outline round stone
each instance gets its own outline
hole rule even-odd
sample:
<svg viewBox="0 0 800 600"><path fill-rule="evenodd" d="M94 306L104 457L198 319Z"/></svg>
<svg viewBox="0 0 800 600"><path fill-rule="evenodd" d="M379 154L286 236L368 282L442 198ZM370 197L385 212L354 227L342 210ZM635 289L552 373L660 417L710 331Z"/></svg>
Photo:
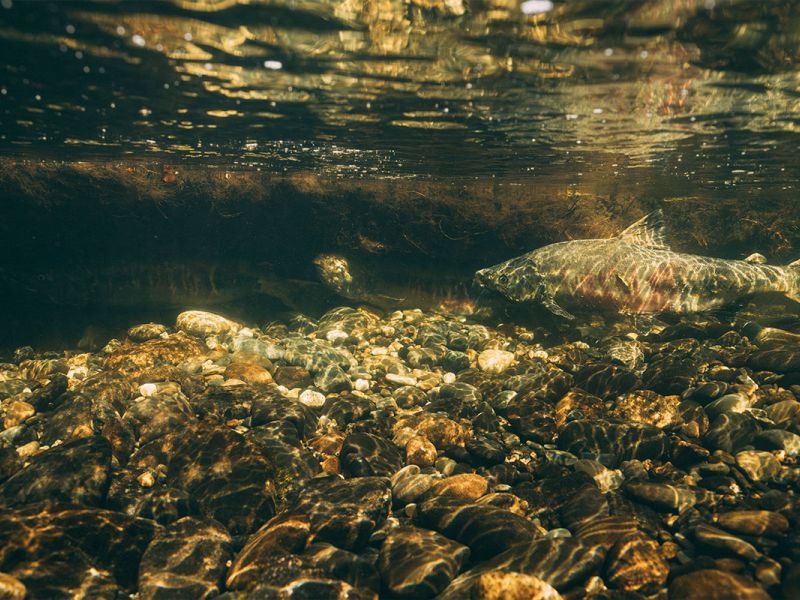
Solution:
<svg viewBox="0 0 800 600"><path fill-rule="evenodd" d="M313 390L307 389L302 392L299 396L299 401L303 404L311 408L321 408L325 404L326 398L324 394Z"/></svg>
<svg viewBox="0 0 800 600"><path fill-rule="evenodd" d="M736 454L736 463L748 476L753 482L768 481L773 479L779 475L781 471L781 464L772 453L765 451L742 451Z"/></svg>
<svg viewBox="0 0 800 600"><path fill-rule="evenodd" d="M478 355L478 364L481 370L488 373L497 374L501 373L511 366L514 361L515 357L513 353L507 351L496 349L486 349Z"/></svg>
<svg viewBox="0 0 800 600"><path fill-rule="evenodd" d="M704 569L682 575L674 579L669 587L669 600L769 600L770 596L766 591L750 579L736 574L714 569Z"/></svg>
<svg viewBox="0 0 800 600"><path fill-rule="evenodd" d="M488 481L479 474L465 473L448 477L435 483L432 488L433 495L440 496L447 496L469 500L476 500L485 494L488 488Z"/></svg>
<svg viewBox="0 0 800 600"><path fill-rule="evenodd" d="M236 333L243 326L222 316L213 313L202 311L186 311L178 315L176 322L176 328L188 334L198 337L203 337Z"/></svg>
<svg viewBox="0 0 800 600"><path fill-rule="evenodd" d="M417 465L421 467L433 466L437 457L437 451L435 446L426 438L422 436L414 436L406 443L406 463L410 465Z"/></svg>

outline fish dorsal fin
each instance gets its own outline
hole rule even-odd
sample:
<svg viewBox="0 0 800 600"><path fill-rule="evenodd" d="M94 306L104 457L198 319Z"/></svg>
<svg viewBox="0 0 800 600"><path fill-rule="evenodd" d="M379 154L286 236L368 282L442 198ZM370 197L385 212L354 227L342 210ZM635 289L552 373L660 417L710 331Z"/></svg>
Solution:
<svg viewBox="0 0 800 600"><path fill-rule="evenodd" d="M638 245L662 249L668 249L669 247L666 241L666 230L662 210L658 209L642 218L631 225L619 234L618 238L627 242Z"/></svg>
<svg viewBox="0 0 800 600"><path fill-rule="evenodd" d="M766 264L767 260L762 254L758 253L753 253L743 260L748 263L759 264Z"/></svg>

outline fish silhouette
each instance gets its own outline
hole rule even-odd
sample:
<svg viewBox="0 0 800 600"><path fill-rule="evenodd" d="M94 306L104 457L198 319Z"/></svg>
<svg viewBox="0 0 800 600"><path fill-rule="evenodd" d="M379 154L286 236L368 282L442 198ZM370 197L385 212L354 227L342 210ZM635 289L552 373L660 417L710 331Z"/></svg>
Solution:
<svg viewBox="0 0 800 600"><path fill-rule="evenodd" d="M729 260L675 252L667 246L662 210L657 210L636 222L613 238L569 241L552 244L477 272L474 279L478 285L498 292L515 302L539 302L556 315L570 319L574 317L560 305L630 314L689 313L715 310L734 304L751 295L772 292L783 294L795 301L800 301L800 259L786 266L766 265L764 257L756 253L744 260Z"/></svg>

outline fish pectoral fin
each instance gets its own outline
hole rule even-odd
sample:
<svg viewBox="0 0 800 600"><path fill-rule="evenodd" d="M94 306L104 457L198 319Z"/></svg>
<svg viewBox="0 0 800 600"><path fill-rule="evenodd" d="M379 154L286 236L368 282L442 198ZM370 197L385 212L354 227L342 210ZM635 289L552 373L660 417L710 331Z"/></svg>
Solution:
<svg viewBox="0 0 800 600"><path fill-rule="evenodd" d="M542 305L554 314L563 318L571 320L575 318L572 314L568 312L556 303L553 298L544 298L542 301Z"/></svg>
<svg viewBox="0 0 800 600"><path fill-rule="evenodd" d="M622 287L626 292L630 293L631 291L631 286L629 282L619 274L617 273L616 272L615 277L617 281Z"/></svg>
<svg viewBox="0 0 800 600"><path fill-rule="evenodd" d="M756 264L766 264L767 260L765 256L759 253L753 253L744 259L744 261L749 263Z"/></svg>
<svg viewBox="0 0 800 600"><path fill-rule="evenodd" d="M658 209L642 218L631 225L619 234L618 238L632 244L654 248L669 249L666 239L666 229L662 210Z"/></svg>
<svg viewBox="0 0 800 600"><path fill-rule="evenodd" d="M378 297L379 298L383 300L394 302L398 303L403 302L407 299L403 297L404 298L395 297L383 294L379 294Z"/></svg>

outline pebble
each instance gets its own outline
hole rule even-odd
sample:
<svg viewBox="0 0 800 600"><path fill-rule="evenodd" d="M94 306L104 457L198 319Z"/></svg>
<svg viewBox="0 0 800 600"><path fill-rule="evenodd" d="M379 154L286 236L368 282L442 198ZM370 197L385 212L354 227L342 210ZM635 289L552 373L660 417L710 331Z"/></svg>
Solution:
<svg viewBox="0 0 800 600"><path fill-rule="evenodd" d="M495 349L486 349L478 355L478 365L482 371L492 374L499 374L505 371L513 364L515 357L513 353L507 351Z"/></svg>
<svg viewBox="0 0 800 600"><path fill-rule="evenodd" d="M393 373L386 373L385 379L390 382L403 386L416 386L418 382L416 377L407 376Z"/></svg>
<svg viewBox="0 0 800 600"><path fill-rule="evenodd" d="M36 414L36 409L30 403L20 400L15 400L8 403L3 406L3 425L5 430L16 426L22 423L30 417Z"/></svg>
<svg viewBox="0 0 800 600"><path fill-rule="evenodd" d="M129 339L135 342L143 342L154 339L158 339L167 333L167 329L164 325L156 323L147 323L134 326L128 329L126 334Z"/></svg>
<svg viewBox="0 0 800 600"><path fill-rule="evenodd" d="M669 600L769 600L770 596L764 589L750 579L736 574L713 569L702 569L679 576L672 581L669 587Z"/></svg>
<svg viewBox="0 0 800 600"><path fill-rule="evenodd" d="M32 597L213 596L374 598L387 594L400 598L701 598L711 590L719 598L794 597L800 578L793 525L800 518L792 490L800 479L799 388L788 351L772 352L773 339L754 347L730 325L692 317L632 337L628 327L598 322L554 334L545 325L491 327L437 313L410 310L383 317L371 311L342 307L314 319L302 317L248 329L211 312L182 313L175 333L158 324L140 325L96 354L62 354L21 349L10 363L0 363L0 515L0 528L11 545L30 540L20 567L0 564ZM102 551L81 541L99 536Z"/></svg>
<svg viewBox="0 0 800 600"><path fill-rule="evenodd" d="M385 584L392 594L405 598L431 598L439 594L459 572L470 554L468 548L437 533L409 526L402 526L391 531L382 544L378 561L378 569Z"/></svg>
<svg viewBox="0 0 800 600"><path fill-rule="evenodd" d="M298 399L302 404L311 408L321 408L325 404L326 396L319 392L307 389L301 392Z"/></svg>
<svg viewBox="0 0 800 600"><path fill-rule="evenodd" d="M663 587L669 574L669 565L661 555L658 543L641 533L637 532L623 537L617 541L608 554L608 581L610 586L629 592L637 592L645 594L653 594Z"/></svg>
<svg viewBox="0 0 800 600"><path fill-rule="evenodd" d="M190 335L201 337L206 337L216 335L234 334L242 328L242 325L219 315L213 313L202 311L185 311L178 315L176 321L176 328Z"/></svg>
<svg viewBox="0 0 800 600"><path fill-rule="evenodd" d="M488 482L482 475L466 473L448 477L437 482L432 486L431 491L433 495L440 496L445 496L469 500L476 500L485 494L488 489Z"/></svg>
<svg viewBox="0 0 800 600"><path fill-rule="evenodd" d="M696 495L692 490L685 487L661 483L639 482L631 482L626 484L624 488L626 492L636 499L655 506L659 508L678 512L682 512L692 507L697 501Z"/></svg>
<svg viewBox="0 0 800 600"><path fill-rule="evenodd" d="M434 465L437 457L437 451L435 446L423 436L413 436L406 444L406 463L410 465L417 465L421 467L429 467Z"/></svg>
<svg viewBox="0 0 800 600"><path fill-rule="evenodd" d="M764 535L771 536L780 536L789 529L789 522L785 516L779 513L763 510L738 510L720 514L717 518L718 525L723 528L743 535L756 536Z"/></svg>
<svg viewBox="0 0 800 600"><path fill-rule="evenodd" d="M561 600L562 596L551 585L535 576L512 571L493 571L479 575L472 589L472 598L478 598L482 600Z"/></svg>
<svg viewBox="0 0 800 600"><path fill-rule="evenodd" d="M27 594L26 586L19 580L9 574L0 572L0 597L4 600L24 600Z"/></svg>
<svg viewBox="0 0 800 600"><path fill-rule="evenodd" d="M736 454L736 464L747 474L751 481L757 482L764 481L769 481L774 479L781 473L781 464L772 453L764 451L742 451Z"/></svg>

